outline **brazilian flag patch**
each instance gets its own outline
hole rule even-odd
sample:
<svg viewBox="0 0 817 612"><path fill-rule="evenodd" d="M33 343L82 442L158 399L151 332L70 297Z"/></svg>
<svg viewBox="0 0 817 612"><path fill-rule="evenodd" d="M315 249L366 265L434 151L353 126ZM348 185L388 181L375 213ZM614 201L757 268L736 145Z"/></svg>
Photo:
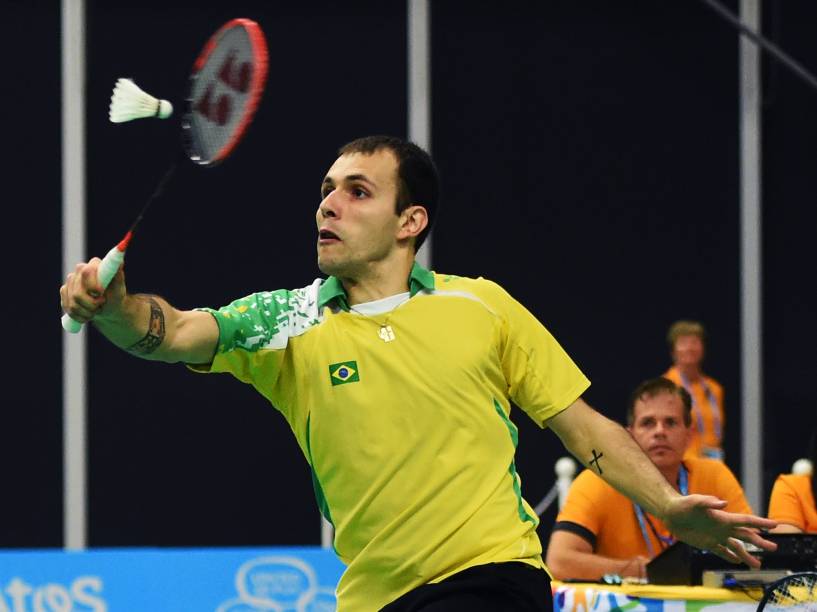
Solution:
<svg viewBox="0 0 817 612"><path fill-rule="evenodd" d="M356 361L348 361L329 365L329 371L331 384L335 386L348 383L356 382L360 381L358 367Z"/></svg>

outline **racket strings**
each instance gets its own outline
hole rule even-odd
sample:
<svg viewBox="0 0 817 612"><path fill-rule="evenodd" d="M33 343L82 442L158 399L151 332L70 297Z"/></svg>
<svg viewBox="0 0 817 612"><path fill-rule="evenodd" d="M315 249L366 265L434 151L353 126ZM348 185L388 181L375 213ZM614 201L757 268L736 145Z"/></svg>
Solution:
<svg viewBox="0 0 817 612"><path fill-rule="evenodd" d="M195 69L192 76L187 111L184 116L185 142L190 158L198 164L209 165L219 162L228 156L242 137L257 108L265 82L268 64L266 43L258 25L245 19L239 19L228 23L215 35L195 64Z"/></svg>
<svg viewBox="0 0 817 612"><path fill-rule="evenodd" d="M792 611L799 610L811 612L817 612L817 573L810 573L793 574L771 585L764 596L764 600L758 609L766 612L779 611Z"/></svg>

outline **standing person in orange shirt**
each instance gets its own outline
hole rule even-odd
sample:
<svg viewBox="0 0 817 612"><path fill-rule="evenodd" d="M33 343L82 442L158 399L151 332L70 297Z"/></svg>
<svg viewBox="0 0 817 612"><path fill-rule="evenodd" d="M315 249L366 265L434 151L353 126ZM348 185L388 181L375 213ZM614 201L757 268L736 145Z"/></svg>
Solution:
<svg viewBox="0 0 817 612"><path fill-rule="evenodd" d="M692 436L684 458L703 457L723 461L724 392L722 386L714 379L704 374L702 370L702 363L705 351L705 331L701 322L681 320L672 324L668 332L667 339L670 347L673 364L663 375L686 389L692 398Z"/></svg>
<svg viewBox="0 0 817 612"><path fill-rule="evenodd" d="M812 474L780 474L776 480L771 493L768 513L770 518L777 520L780 524L772 531L776 533L817 533L817 483L814 472L817 467L817 427L812 434L811 453Z"/></svg>

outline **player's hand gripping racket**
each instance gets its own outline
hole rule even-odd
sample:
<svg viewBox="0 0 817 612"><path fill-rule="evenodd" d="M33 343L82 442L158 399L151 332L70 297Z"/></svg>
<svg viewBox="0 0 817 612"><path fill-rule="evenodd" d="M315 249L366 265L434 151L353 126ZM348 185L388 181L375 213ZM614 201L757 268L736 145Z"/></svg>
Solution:
<svg viewBox="0 0 817 612"><path fill-rule="evenodd" d="M185 111L182 118L183 151L190 160L201 166L210 167L224 160L234 151L250 124L260 101L266 80L268 65L268 53L264 35L259 25L250 19L241 18L228 21L208 40L194 64L191 76ZM175 162L169 169L121 241L104 256L98 270L98 280L104 291L114 277L124 261L126 250L136 228L152 202L160 195L176 169ZM64 314L62 318L63 329L76 334L83 325Z"/></svg>

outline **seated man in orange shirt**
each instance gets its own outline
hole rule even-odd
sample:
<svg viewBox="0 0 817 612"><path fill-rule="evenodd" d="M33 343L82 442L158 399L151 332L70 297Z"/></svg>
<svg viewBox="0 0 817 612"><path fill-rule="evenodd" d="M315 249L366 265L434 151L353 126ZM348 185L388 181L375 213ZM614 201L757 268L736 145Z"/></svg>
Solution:
<svg viewBox="0 0 817 612"><path fill-rule="evenodd" d="M771 531L777 533L817 533L817 507L814 502L817 497L817 479L812 471L812 474L782 474L778 476L772 490L769 505L769 517L779 521L780 525ZM813 470L817 469L817 429L812 436L812 451L811 462Z"/></svg>
<svg viewBox="0 0 817 612"><path fill-rule="evenodd" d="M585 469L572 483L564 506L557 517L549 544L546 563L556 579L598 580L607 574L641 578L646 578L646 563L675 540L662 522L645 512L603 481L599 476ZM752 513L741 487L734 475L722 462L703 458L683 458L691 435L691 398L685 390L666 378L656 378L643 382L631 395L627 413L628 431L666 478L679 492L714 495L726 501L728 512Z"/></svg>

